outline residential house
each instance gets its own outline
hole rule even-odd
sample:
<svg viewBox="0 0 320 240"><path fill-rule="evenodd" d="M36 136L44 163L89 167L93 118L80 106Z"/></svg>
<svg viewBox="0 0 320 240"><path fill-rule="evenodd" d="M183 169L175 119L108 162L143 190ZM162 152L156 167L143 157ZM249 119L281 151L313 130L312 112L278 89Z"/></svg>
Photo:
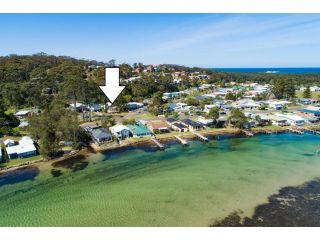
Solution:
<svg viewBox="0 0 320 240"><path fill-rule="evenodd" d="M269 119L270 119L273 125L282 126L288 126L289 124L286 118L274 115L269 115Z"/></svg>
<svg viewBox="0 0 320 240"><path fill-rule="evenodd" d="M111 142L112 140L112 136L110 132L106 129L102 128L97 128L99 129L93 129L91 132L91 134L94 140L99 144L106 142Z"/></svg>
<svg viewBox="0 0 320 240"><path fill-rule="evenodd" d="M6 150L8 156L10 160L18 158L24 158L34 156L37 154L37 150L32 139L29 137L25 136L20 140L18 145L15 145L7 147Z"/></svg>
<svg viewBox="0 0 320 240"><path fill-rule="evenodd" d="M180 92L165 92L167 93L163 93L163 97L161 98L166 99L176 98L180 96Z"/></svg>
<svg viewBox="0 0 320 240"><path fill-rule="evenodd" d="M299 126L303 125L305 123L305 119L295 114L287 114L275 113L275 115L281 117L286 118L289 124Z"/></svg>
<svg viewBox="0 0 320 240"><path fill-rule="evenodd" d="M127 106L129 110L129 111L138 109L143 107L145 105L143 103L133 102L129 102L128 104L127 102Z"/></svg>
<svg viewBox="0 0 320 240"><path fill-rule="evenodd" d="M116 136L117 139L122 140L129 137L130 135L130 131L128 127L124 125L117 125L110 127L110 130L114 136Z"/></svg>
<svg viewBox="0 0 320 240"><path fill-rule="evenodd" d="M129 127L130 134L134 137L140 138L143 137L147 137L151 136L151 134L150 130L139 121L138 120L135 124L131 125L127 125L128 129Z"/></svg>
<svg viewBox="0 0 320 240"><path fill-rule="evenodd" d="M212 119L208 119L202 116L199 116L197 120L197 122L198 122L204 125L205 126L212 126L214 124L214 120Z"/></svg>
<svg viewBox="0 0 320 240"><path fill-rule="evenodd" d="M188 127L180 122L174 122L171 126L173 130L180 132L186 132L188 131Z"/></svg>
<svg viewBox="0 0 320 240"><path fill-rule="evenodd" d="M203 128L203 124L202 124L198 122L196 122L190 119L186 119L182 121L184 125L185 124L188 127L190 131L195 131L199 130Z"/></svg>
<svg viewBox="0 0 320 240"><path fill-rule="evenodd" d="M260 107L260 104L250 99L243 99L236 101L234 104L234 105L236 108L245 109L256 109Z"/></svg>
<svg viewBox="0 0 320 240"><path fill-rule="evenodd" d="M154 133L163 133L170 132L170 131L169 127L170 128L169 124L164 121L160 120L156 120L158 121L149 121L147 122L147 126L150 130L151 131Z"/></svg>
<svg viewBox="0 0 320 240"><path fill-rule="evenodd" d="M173 111L178 112L189 112L191 110L191 106L190 106L185 103L170 103L168 106L168 111L171 112Z"/></svg>
<svg viewBox="0 0 320 240"><path fill-rule="evenodd" d="M87 108L84 104L80 103L75 103L77 104L71 103L73 104L69 104L70 109L74 110L72 111L82 112L86 110L87 110Z"/></svg>
<svg viewBox="0 0 320 240"><path fill-rule="evenodd" d="M101 112L104 108L105 107L101 104L100 104L92 103L94 104L90 104L89 103L88 108L91 112Z"/></svg>
<svg viewBox="0 0 320 240"><path fill-rule="evenodd" d="M14 115L20 119L23 119L30 116L34 114L36 114L40 111L36 108L32 108L34 109L25 110L21 110L15 113Z"/></svg>

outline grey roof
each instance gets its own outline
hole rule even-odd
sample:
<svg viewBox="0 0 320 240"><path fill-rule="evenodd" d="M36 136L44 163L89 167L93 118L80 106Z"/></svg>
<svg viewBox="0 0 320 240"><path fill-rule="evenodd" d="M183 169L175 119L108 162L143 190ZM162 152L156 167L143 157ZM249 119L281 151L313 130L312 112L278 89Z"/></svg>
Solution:
<svg viewBox="0 0 320 240"><path fill-rule="evenodd" d="M101 139L110 138L112 137L111 133L107 130L103 128L98 128L100 129L96 129L92 130L92 136L96 139Z"/></svg>
<svg viewBox="0 0 320 240"><path fill-rule="evenodd" d="M188 119L186 119L182 121L184 122L184 123L190 126L195 127L202 127L203 125L201 123L193 121L194 120Z"/></svg>

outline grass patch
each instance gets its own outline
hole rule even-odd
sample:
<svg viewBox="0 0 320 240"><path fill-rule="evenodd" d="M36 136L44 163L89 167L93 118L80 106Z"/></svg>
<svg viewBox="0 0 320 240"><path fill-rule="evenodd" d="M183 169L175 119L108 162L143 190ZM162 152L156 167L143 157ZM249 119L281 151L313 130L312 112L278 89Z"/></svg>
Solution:
<svg viewBox="0 0 320 240"><path fill-rule="evenodd" d="M41 155L37 155L35 156L34 156L26 158L23 158L19 159L21 158L10 160L9 162L3 163L0 164L0 167L6 167L17 166L23 164L29 163L35 161L43 159Z"/></svg>

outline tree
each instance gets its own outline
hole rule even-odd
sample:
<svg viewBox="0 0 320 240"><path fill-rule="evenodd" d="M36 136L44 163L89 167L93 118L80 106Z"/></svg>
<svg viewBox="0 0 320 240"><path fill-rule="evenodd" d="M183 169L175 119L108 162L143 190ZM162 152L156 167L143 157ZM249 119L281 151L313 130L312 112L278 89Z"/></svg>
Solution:
<svg viewBox="0 0 320 240"><path fill-rule="evenodd" d="M225 97L226 100L229 100L236 101L237 97L236 95L231 92L228 92Z"/></svg>
<svg viewBox="0 0 320 240"><path fill-rule="evenodd" d="M77 114L64 108L59 104L55 104L51 108L44 111L41 114L32 116L29 119L29 131L34 139L38 140L40 144L40 151L43 156L51 158L56 156L59 152L61 146L59 145L60 141L72 141L75 147L79 143L79 139L82 139L78 121Z"/></svg>
<svg viewBox="0 0 320 240"><path fill-rule="evenodd" d="M79 76L71 75L67 77L63 88L64 93L66 96L71 98L74 105L74 109L76 109L76 104L79 99L83 98L83 97L85 90L85 85L86 85L83 79L82 80Z"/></svg>
<svg viewBox="0 0 320 240"><path fill-rule="evenodd" d="M212 119L216 121L219 117L219 108L215 106L216 107L212 107L209 111L208 115L207 116Z"/></svg>
<svg viewBox="0 0 320 240"><path fill-rule="evenodd" d="M241 129L244 128L248 121L246 116L245 115L240 109L235 108L231 110L231 113L228 119L231 124L236 127Z"/></svg>
<svg viewBox="0 0 320 240"><path fill-rule="evenodd" d="M308 87L304 90L303 95L304 98L310 98L311 97L311 93L310 86L306 86Z"/></svg>

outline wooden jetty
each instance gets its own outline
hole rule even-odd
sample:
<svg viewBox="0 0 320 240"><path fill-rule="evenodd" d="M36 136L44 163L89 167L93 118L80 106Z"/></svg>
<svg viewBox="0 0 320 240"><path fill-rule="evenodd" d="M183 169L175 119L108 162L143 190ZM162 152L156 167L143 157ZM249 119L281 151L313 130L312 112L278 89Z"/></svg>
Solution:
<svg viewBox="0 0 320 240"><path fill-rule="evenodd" d="M152 141L162 150L165 148L163 144L162 144L155 138L151 138Z"/></svg>
<svg viewBox="0 0 320 240"><path fill-rule="evenodd" d="M206 137L196 132L193 132L196 137L202 141L205 141L206 142L210 140Z"/></svg>
<svg viewBox="0 0 320 240"><path fill-rule="evenodd" d="M303 135L304 133L304 131L302 131L296 128L288 128L288 131L295 134Z"/></svg>
<svg viewBox="0 0 320 240"><path fill-rule="evenodd" d="M277 133L277 131L273 132L268 130L265 130L265 133L268 134Z"/></svg>
<svg viewBox="0 0 320 240"><path fill-rule="evenodd" d="M255 135L251 132L247 130L242 130L242 131L246 136L250 136L251 137Z"/></svg>
<svg viewBox="0 0 320 240"><path fill-rule="evenodd" d="M299 130L306 132L308 132L316 135L320 135L320 131L315 130L310 128L305 127L301 128L303 127L299 128Z"/></svg>
<svg viewBox="0 0 320 240"><path fill-rule="evenodd" d="M178 140L179 140L180 143L184 145L188 145L188 142L180 137L176 135L174 137Z"/></svg>

